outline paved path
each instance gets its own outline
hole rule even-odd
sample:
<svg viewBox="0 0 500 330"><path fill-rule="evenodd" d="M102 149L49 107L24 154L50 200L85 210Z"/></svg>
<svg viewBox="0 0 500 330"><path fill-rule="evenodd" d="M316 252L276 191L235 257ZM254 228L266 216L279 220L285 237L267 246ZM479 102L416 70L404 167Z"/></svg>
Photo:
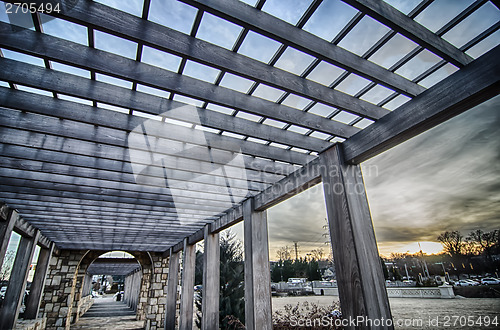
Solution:
<svg viewBox="0 0 500 330"><path fill-rule="evenodd" d="M123 302L114 301L112 297L98 297L91 308L82 316L78 322L71 327L71 329L89 329L112 330L120 330L124 329L129 330L136 330L143 329L144 321L135 321L135 312L131 309Z"/></svg>

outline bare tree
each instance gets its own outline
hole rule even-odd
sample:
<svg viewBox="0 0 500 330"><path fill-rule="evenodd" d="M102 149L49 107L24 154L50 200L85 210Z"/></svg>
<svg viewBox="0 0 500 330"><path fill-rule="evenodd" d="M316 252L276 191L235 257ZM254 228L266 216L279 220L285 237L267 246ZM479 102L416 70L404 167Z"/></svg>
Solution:
<svg viewBox="0 0 500 330"><path fill-rule="evenodd" d="M16 251L12 250L8 250L5 255L4 259L3 264L0 271L0 279L1 281L5 281L9 280L13 265L16 255Z"/></svg>
<svg viewBox="0 0 500 330"><path fill-rule="evenodd" d="M278 259L281 260L291 260L292 252L292 248L288 246L285 246L278 249L277 254Z"/></svg>
<svg viewBox="0 0 500 330"><path fill-rule="evenodd" d="M311 250L311 254L314 259L319 261L323 259L324 252L322 248L317 248L319 249L315 249Z"/></svg>
<svg viewBox="0 0 500 330"><path fill-rule="evenodd" d="M480 229L473 231L469 234L468 241L474 242L480 249L480 253L484 252L490 261L491 259L492 249L499 239L500 231L498 230L494 230L490 232L484 232Z"/></svg>
<svg viewBox="0 0 500 330"><path fill-rule="evenodd" d="M453 257L457 257L462 255L464 244L463 239L463 235L458 231L446 231L438 236L438 241L441 242L446 253Z"/></svg>

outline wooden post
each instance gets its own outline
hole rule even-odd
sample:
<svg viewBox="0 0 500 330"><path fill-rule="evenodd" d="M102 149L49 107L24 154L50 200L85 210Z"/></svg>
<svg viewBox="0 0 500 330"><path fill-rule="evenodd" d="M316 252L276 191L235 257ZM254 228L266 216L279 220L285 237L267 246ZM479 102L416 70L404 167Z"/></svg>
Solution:
<svg viewBox="0 0 500 330"><path fill-rule="evenodd" d="M210 234L211 226L207 224L204 229L204 253L203 276L203 287L202 310L202 330L219 329L219 305L220 283L220 256L219 233Z"/></svg>
<svg viewBox="0 0 500 330"><path fill-rule="evenodd" d="M320 154L321 166L321 171L327 210L330 233L338 284L339 295L343 317L348 319L373 321L372 325L368 322L359 323L354 327L348 325L345 329L393 329L392 318L374 231L360 166L345 164L341 145L337 144ZM384 325L375 326L379 321L390 319L390 325Z"/></svg>
<svg viewBox="0 0 500 330"><path fill-rule="evenodd" d="M195 245L188 244L188 239L184 238L183 261L182 279L181 290L181 296L180 313L179 330L191 330L193 323L193 307L194 291L195 269L195 261L196 257L195 252Z"/></svg>
<svg viewBox="0 0 500 330"><path fill-rule="evenodd" d="M2 214L5 215L1 217L0 222L0 267L2 266L3 262L8 246L12 231L17 220L18 216L17 211L10 209L7 210L4 204L2 208Z"/></svg>
<svg viewBox="0 0 500 330"><path fill-rule="evenodd" d="M244 246L245 288L245 321L246 329L253 330L257 329L262 330L272 329L271 289L270 282L270 271L268 241L267 216L267 211L255 211L254 206L254 199L251 198L243 202L244 240Z"/></svg>
<svg viewBox="0 0 500 330"><path fill-rule="evenodd" d="M165 320L165 330L174 330L176 325L177 291L178 285L179 263L179 252L173 253L173 249L171 247L170 251L169 262L169 269L167 283L167 289L166 304L165 313L166 311Z"/></svg>
<svg viewBox="0 0 500 330"><path fill-rule="evenodd" d="M18 317L19 311L25 292L26 284L30 266L39 235L38 229L35 233L34 237L26 237L22 236L18 247L15 260L12 269L2 308L0 311L0 329L13 329Z"/></svg>
<svg viewBox="0 0 500 330"><path fill-rule="evenodd" d="M24 319L36 319L38 316L38 312L40 305L41 301L47 273L49 267L50 261L54 247L54 243L51 243L49 249L41 248L40 251L35 272L28 297L26 301L26 308L24 314Z"/></svg>

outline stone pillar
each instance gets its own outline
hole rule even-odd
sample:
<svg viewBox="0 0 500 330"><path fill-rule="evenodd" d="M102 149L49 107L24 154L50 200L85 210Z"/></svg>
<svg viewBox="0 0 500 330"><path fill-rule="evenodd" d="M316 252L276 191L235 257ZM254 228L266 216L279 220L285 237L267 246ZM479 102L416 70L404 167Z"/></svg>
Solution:
<svg viewBox="0 0 500 330"><path fill-rule="evenodd" d="M170 249L169 264L169 269L167 289L167 299L166 304L165 325L164 330L174 330L176 323L177 294L178 285L179 263L179 253L174 253L172 248Z"/></svg>
<svg viewBox="0 0 500 330"><path fill-rule="evenodd" d="M179 327L180 330L191 330L193 323L193 309L194 291L195 269L195 261L196 257L195 252L195 245L188 244L188 239L184 238L183 261L182 277L181 296L180 314Z"/></svg>
<svg viewBox="0 0 500 330"><path fill-rule="evenodd" d="M153 273L151 281L151 287L148 305L146 311L146 329L156 330L156 329L164 329L165 308L168 272L168 259L162 257L162 253L155 253L151 255L153 262Z"/></svg>
<svg viewBox="0 0 500 330"><path fill-rule="evenodd" d="M219 233L210 234L210 225L206 225L204 233L204 253L203 276L203 287L202 310L202 330L219 329L219 306L220 284L220 256Z"/></svg>
<svg viewBox="0 0 500 330"><path fill-rule="evenodd" d="M12 210L4 204L0 207L0 267L1 267L7 250L12 231L16 222L18 217L18 213L14 210Z"/></svg>
<svg viewBox="0 0 500 330"><path fill-rule="evenodd" d="M79 263L87 251L79 250L62 250L54 252L51 258L44 291L39 313L47 319L46 330L58 330L69 329L71 321L75 290L77 278L77 274Z"/></svg>
<svg viewBox="0 0 500 330"><path fill-rule="evenodd" d="M24 314L24 319L34 319L38 318L38 313L41 301L46 279L50 261L54 247L54 243L51 243L49 249L41 248L38 258L35 272L28 297L26 301L26 308Z"/></svg>
<svg viewBox="0 0 500 330"><path fill-rule="evenodd" d="M270 270L268 240L267 217L266 211L255 211L253 197L243 202L244 240L244 246L245 288L245 321L246 329L253 330L257 329L262 330L272 329L271 289L270 282Z"/></svg>
<svg viewBox="0 0 500 330"><path fill-rule="evenodd" d="M24 296L29 269L40 232L36 229L34 237L28 237L22 236L18 247L15 260L12 269L2 308L0 311L0 329L12 329L16 323L21 305Z"/></svg>
<svg viewBox="0 0 500 330"><path fill-rule="evenodd" d="M332 247L335 263L340 300L343 317L354 319L360 318L374 320L391 319L391 313L371 217L360 166L345 164L341 145L337 144L320 154L321 174L323 183ZM393 329L393 326L368 326L364 324L353 327L348 325L345 329Z"/></svg>

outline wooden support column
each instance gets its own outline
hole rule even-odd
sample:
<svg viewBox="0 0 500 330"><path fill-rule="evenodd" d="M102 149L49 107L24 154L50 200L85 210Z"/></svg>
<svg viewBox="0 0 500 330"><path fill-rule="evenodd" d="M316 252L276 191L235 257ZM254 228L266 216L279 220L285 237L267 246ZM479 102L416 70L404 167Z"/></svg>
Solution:
<svg viewBox="0 0 500 330"><path fill-rule="evenodd" d="M8 208L6 205L2 205L2 209L0 221L0 267L2 266L3 262L8 246L11 234L18 217L17 211Z"/></svg>
<svg viewBox="0 0 500 330"><path fill-rule="evenodd" d="M342 313L344 318L357 320L357 317L374 321L374 323L392 318L371 217L360 166L356 165L349 165L345 163L341 144L337 144L320 154L321 166L321 172L324 189L331 240L335 264ZM390 326L370 326L363 322L354 327L348 325L345 329L393 329L392 322Z"/></svg>
<svg viewBox="0 0 500 330"><path fill-rule="evenodd" d="M183 261L182 280L181 287L181 298L180 311L179 330L191 330L193 323L193 308L194 292L195 270L195 261L196 257L195 252L195 245L189 244L188 239L184 238Z"/></svg>
<svg viewBox="0 0 500 330"><path fill-rule="evenodd" d="M272 329L271 289L270 282L270 271L268 241L267 211L255 211L254 200L255 199L251 198L243 202L244 238L244 246L245 288L245 321L246 329L252 330L257 329L261 330Z"/></svg>
<svg viewBox="0 0 500 330"><path fill-rule="evenodd" d="M21 236L14 263L12 269L2 308L0 311L0 329L12 329L14 326L17 320L21 304L25 291L29 268L40 232L36 229L34 237L27 237Z"/></svg>
<svg viewBox="0 0 500 330"><path fill-rule="evenodd" d="M219 329L219 305L220 283L220 256L219 233L211 234L211 225L206 225L204 229L204 252L203 275L203 287L202 310L202 330Z"/></svg>
<svg viewBox="0 0 500 330"><path fill-rule="evenodd" d="M35 272L28 297L26 301L26 308L24 314L24 319L35 319L38 317L38 313L40 305L45 284L46 277L53 251L54 247L54 243L51 243L49 249L41 248L40 251Z"/></svg>
<svg viewBox="0 0 500 330"><path fill-rule="evenodd" d="M167 282L167 292L165 314L165 330L174 330L176 325L177 291L178 286L179 264L179 252L173 252L173 248L170 249L169 264L169 270Z"/></svg>

